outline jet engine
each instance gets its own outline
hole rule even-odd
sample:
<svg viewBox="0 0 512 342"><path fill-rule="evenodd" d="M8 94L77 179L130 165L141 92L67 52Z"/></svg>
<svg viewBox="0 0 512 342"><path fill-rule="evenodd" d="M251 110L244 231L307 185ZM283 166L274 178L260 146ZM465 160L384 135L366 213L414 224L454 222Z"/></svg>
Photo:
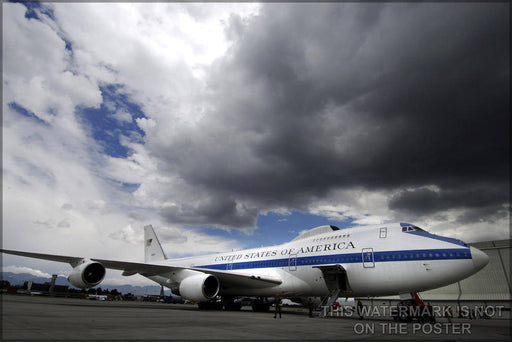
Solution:
<svg viewBox="0 0 512 342"><path fill-rule="evenodd" d="M202 273L196 275L190 276L182 280L179 286L179 292L182 297L186 299L198 302L206 301L211 299L215 297L218 293L220 288L220 284L218 279L212 275Z"/></svg>
<svg viewBox="0 0 512 342"><path fill-rule="evenodd" d="M82 264L76 266L68 277L68 281L74 286L78 288L88 288L93 287L99 284L104 278L106 273L105 268L101 263L88 260L89 259L84 259Z"/></svg>

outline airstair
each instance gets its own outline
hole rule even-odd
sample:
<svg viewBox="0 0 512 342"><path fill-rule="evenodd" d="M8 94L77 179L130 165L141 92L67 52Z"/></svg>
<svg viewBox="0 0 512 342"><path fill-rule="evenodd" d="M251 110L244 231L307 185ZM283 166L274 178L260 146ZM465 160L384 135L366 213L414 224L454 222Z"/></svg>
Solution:
<svg viewBox="0 0 512 342"><path fill-rule="evenodd" d="M324 297L320 305L321 311L319 315L319 317L326 317L333 309L333 305L338 297L342 290L338 288L330 290L329 296Z"/></svg>
<svg viewBox="0 0 512 342"><path fill-rule="evenodd" d="M345 269L342 265L336 264L335 265L315 266L313 267L318 268L322 271L326 286L329 291L329 294L322 301L320 305L321 313L318 315L321 317L325 317L329 315L333 309L333 305L341 293L343 297L350 297L352 293L352 290L348 281L347 274Z"/></svg>

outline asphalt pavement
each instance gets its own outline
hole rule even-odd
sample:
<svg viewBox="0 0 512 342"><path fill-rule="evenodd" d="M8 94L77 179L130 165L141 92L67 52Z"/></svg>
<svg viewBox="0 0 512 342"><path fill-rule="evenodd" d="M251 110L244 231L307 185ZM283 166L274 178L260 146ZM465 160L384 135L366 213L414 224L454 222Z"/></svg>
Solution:
<svg viewBox="0 0 512 342"><path fill-rule="evenodd" d="M284 308L282 318L273 319L273 312L263 313L252 312L248 307L240 311L200 311L195 305L139 302L115 302L80 299L58 298L4 294L0 296L2 305L1 333L3 341L16 340L185 340L334 340L378 340L382 339L397 340L460 340L510 340L510 321L503 319L480 320L454 319L450 324L443 319L438 319L436 324L398 323L390 319L365 319L361 320L357 317L346 317L310 318L306 308Z"/></svg>

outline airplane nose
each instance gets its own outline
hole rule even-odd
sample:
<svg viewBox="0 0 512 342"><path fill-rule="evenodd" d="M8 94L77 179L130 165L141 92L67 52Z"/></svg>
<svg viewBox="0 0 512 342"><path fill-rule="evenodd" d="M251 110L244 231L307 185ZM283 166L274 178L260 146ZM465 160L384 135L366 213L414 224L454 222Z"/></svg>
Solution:
<svg viewBox="0 0 512 342"><path fill-rule="evenodd" d="M478 271L484 267L489 263L489 257L483 252L476 248L472 247L470 247L470 251L472 256L472 260L475 268L475 271Z"/></svg>

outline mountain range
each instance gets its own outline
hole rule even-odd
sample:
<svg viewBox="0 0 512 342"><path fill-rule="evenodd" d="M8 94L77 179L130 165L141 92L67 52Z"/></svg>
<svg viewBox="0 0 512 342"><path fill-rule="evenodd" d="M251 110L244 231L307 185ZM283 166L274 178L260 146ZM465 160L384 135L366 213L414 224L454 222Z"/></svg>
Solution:
<svg viewBox="0 0 512 342"><path fill-rule="evenodd" d="M111 285L106 283L98 286L105 290L111 290L115 289L124 294L131 293L136 296L151 295L159 295L161 287L157 285L151 286L143 286L121 285ZM26 273L0 272L0 279L8 282L12 285L22 285L26 282L32 281L32 282L41 284L50 282L51 278L41 277ZM58 276L56 280L56 285L68 286L74 288L65 277ZM164 295L169 295L171 290L166 290Z"/></svg>

